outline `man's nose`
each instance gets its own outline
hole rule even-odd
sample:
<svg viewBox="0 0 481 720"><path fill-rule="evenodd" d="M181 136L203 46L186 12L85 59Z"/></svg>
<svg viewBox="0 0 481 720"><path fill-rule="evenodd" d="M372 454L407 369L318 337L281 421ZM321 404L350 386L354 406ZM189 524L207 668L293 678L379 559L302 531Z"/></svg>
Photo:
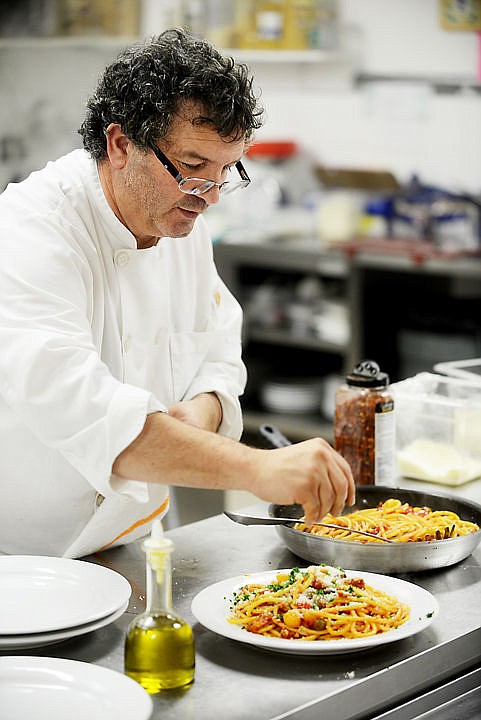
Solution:
<svg viewBox="0 0 481 720"><path fill-rule="evenodd" d="M215 185L206 192L202 194L202 198L205 200L208 205L212 205L218 203L220 198L220 190L218 186L219 185Z"/></svg>

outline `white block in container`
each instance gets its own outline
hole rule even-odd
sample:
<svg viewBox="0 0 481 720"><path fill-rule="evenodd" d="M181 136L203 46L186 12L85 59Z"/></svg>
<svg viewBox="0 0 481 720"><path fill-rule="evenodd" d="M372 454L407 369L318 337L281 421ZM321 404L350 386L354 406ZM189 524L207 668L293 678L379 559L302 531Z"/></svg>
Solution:
<svg viewBox="0 0 481 720"><path fill-rule="evenodd" d="M454 445L423 439L417 439L397 452L398 469L401 475L410 478L454 486L463 484L481 476L481 460L473 459L458 451Z"/></svg>
<svg viewBox="0 0 481 720"><path fill-rule="evenodd" d="M454 486L463 484L481 476L481 384L430 373L420 373L411 378L391 384L395 403L397 460L399 473L404 477Z"/></svg>

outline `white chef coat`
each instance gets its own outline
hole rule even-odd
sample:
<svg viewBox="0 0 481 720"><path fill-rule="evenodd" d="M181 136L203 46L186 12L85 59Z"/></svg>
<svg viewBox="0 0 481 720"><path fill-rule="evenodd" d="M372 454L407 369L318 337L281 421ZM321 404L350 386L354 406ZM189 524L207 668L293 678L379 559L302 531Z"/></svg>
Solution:
<svg viewBox="0 0 481 720"><path fill-rule="evenodd" d="M165 411L168 404L213 390L219 397L224 412L219 433L238 439L242 430L239 398L246 380L240 345L241 309L216 272L210 239L203 217L199 217L192 232L184 238L162 238L155 247L138 251L134 237L110 209L101 187L96 162L83 150L75 150L20 183L9 185L0 198L0 552L80 557L97 550L133 540L147 533L153 517L165 515L168 505L168 487L113 477L110 470L115 459L141 431L148 412Z"/></svg>

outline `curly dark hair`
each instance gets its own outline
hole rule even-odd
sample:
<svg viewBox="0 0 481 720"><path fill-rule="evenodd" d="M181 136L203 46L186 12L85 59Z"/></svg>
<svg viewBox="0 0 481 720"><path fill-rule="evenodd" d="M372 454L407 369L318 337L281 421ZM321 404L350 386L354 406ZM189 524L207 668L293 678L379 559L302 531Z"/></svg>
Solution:
<svg viewBox="0 0 481 720"><path fill-rule="evenodd" d="M221 136L230 140L251 139L254 131L263 125L263 111L253 90L253 80L246 66L220 54L211 44L179 28L174 28L122 51L115 61L104 70L95 91L87 102L85 119L78 132L82 135L84 148L96 159L100 160L106 156L106 130L110 123L118 123L127 137L140 148L147 150L155 141L167 136L175 115L184 103L192 101L199 106L199 116L193 121L200 124L210 124Z"/></svg>

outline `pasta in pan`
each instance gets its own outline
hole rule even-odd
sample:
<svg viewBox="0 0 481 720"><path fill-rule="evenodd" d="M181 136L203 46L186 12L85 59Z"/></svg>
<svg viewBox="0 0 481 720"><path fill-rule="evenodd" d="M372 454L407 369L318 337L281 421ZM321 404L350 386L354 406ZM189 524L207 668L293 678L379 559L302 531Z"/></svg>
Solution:
<svg viewBox="0 0 481 720"><path fill-rule="evenodd" d="M295 528L312 534L335 539L363 542L381 542L383 541L356 534L356 530L366 531L387 539L403 542L414 542L440 540L467 535L480 529L477 524L460 519L456 513L446 510L433 511L428 507L414 507L397 499L391 498L375 507L359 510L337 517L329 514L322 518L324 522L342 525L345 530L327 528L317 525L308 527L302 522L296 523Z"/></svg>
<svg viewBox="0 0 481 720"><path fill-rule="evenodd" d="M268 584L247 583L234 593L228 621L241 626L249 632L271 637L314 641L363 638L392 630L409 620L410 607L395 598L366 584L363 578L349 578L344 570L326 565L318 565L303 569L295 568L288 573L279 573L275 582Z"/></svg>

